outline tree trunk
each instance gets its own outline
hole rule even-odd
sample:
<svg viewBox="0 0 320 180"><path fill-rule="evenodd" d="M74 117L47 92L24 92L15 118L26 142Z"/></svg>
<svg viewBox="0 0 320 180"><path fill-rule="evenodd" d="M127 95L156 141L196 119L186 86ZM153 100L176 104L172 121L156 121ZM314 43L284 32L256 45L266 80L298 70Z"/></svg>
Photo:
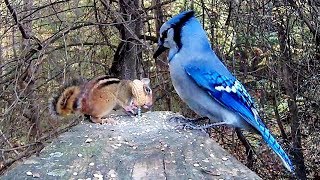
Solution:
<svg viewBox="0 0 320 180"><path fill-rule="evenodd" d="M291 65L292 59L290 49L290 42L288 36L287 36L289 32L288 28L281 24L290 24L285 22L278 24L278 35L280 46L280 51L282 52L280 61L280 65L282 70L282 77L278 77L282 79L283 84L285 88L285 92L288 97L288 105L290 114L291 126L291 134L293 143L293 147L291 149L291 153L289 153L293 155L293 162L296 168L296 175L298 179L306 179L306 171L302 149L301 143L301 139L300 122L298 116L298 110L296 102L296 94L294 90L294 86L292 78L293 74L289 69L289 67L294 67Z"/></svg>
<svg viewBox="0 0 320 180"><path fill-rule="evenodd" d="M121 41L118 46L117 50L115 54L114 59L112 66L110 70L111 74L122 79L130 79L137 78L137 73L138 65L142 64L140 63L142 59L141 48L138 37L140 37L142 27L142 23L140 15L138 10L140 7L140 0L119 0L120 12L122 17L117 17L118 23L120 23L117 27L120 33L121 37Z"/></svg>

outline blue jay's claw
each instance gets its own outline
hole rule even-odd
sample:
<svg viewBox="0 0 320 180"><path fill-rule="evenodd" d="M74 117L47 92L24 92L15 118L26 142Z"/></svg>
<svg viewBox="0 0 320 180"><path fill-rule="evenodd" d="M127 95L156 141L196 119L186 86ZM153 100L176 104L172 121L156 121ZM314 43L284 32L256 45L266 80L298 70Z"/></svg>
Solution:
<svg viewBox="0 0 320 180"><path fill-rule="evenodd" d="M190 123L182 123L175 126L176 129L191 130L199 130L205 133L207 133L204 128L201 128L203 127L192 122L188 122Z"/></svg>
<svg viewBox="0 0 320 180"><path fill-rule="evenodd" d="M195 124L200 123L205 120L210 120L206 117L202 117L193 119L184 117L182 116L174 116L169 118L169 122L178 123L186 123Z"/></svg>
<svg viewBox="0 0 320 180"><path fill-rule="evenodd" d="M182 123L179 125L176 126L182 126L184 130L185 129L198 130L203 130L201 131L207 132L208 129L211 128L222 125L223 125L227 124L225 122L221 122L209 124L201 125L197 125L196 123L192 122L185 122L187 123Z"/></svg>
<svg viewBox="0 0 320 180"><path fill-rule="evenodd" d="M174 116L169 118L169 122L176 123L182 123L193 122L193 119L182 117L184 116Z"/></svg>
<svg viewBox="0 0 320 180"><path fill-rule="evenodd" d="M205 129L207 129L212 128L216 126L224 125L227 123L223 122L216 122L218 123L214 123L203 125L201 125L200 128Z"/></svg>
<svg viewBox="0 0 320 180"><path fill-rule="evenodd" d="M187 122L181 123L175 126L175 129L191 130L196 131L200 134L204 136L207 136L208 134L208 133L207 129L202 128L199 124L198 126L195 122L189 121L191 122Z"/></svg>
<svg viewBox="0 0 320 180"><path fill-rule="evenodd" d="M201 126L197 125L197 123L199 120L203 120L201 119L196 119L186 118L182 116L174 116L170 118L169 117L169 122L177 124L179 124L175 126L176 129L180 129L187 130L187 129L194 130L199 130L203 133L207 133L204 129L200 128L199 127Z"/></svg>
<svg viewBox="0 0 320 180"><path fill-rule="evenodd" d="M213 127L226 124L225 122L221 122L208 124L202 125L199 124L199 121L202 121L208 118L204 117L203 117L195 119L186 118L181 116L178 117L176 116L169 118L169 122L179 123L175 126L177 130L178 129L182 129L187 130L187 129L194 130L200 130L201 132L208 133L207 131L209 128L213 128Z"/></svg>

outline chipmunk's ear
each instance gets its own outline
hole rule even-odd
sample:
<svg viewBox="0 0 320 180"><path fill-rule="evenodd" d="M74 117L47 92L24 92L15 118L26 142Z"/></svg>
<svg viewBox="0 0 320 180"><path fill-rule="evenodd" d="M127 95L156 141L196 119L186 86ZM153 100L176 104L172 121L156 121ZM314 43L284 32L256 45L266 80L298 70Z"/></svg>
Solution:
<svg viewBox="0 0 320 180"><path fill-rule="evenodd" d="M143 82L144 90L146 94L146 95L150 96L148 95L152 95L152 90L150 86L150 79L148 78L145 78L141 79L142 84Z"/></svg>
<svg viewBox="0 0 320 180"><path fill-rule="evenodd" d="M140 80L142 81L144 85L148 85L149 87L150 83L150 79L148 78L144 78Z"/></svg>

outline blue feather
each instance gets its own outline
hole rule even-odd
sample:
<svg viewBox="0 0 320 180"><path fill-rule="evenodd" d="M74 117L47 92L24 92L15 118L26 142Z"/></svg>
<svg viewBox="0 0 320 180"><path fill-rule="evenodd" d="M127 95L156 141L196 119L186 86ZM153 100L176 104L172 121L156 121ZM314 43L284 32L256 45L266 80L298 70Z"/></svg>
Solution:
<svg viewBox="0 0 320 180"><path fill-rule="evenodd" d="M202 88L206 91L217 101L222 105L227 108L239 114L248 123L258 131L261 135L266 143L270 146L281 159L289 170L292 171L294 170L292 163L287 155L281 147L261 120L258 115L253 101L251 97L247 92L243 85L233 76L227 77L220 74L209 66L203 66L199 67L199 65L195 66L190 66L185 67L185 70L190 77ZM227 90L228 87L231 88Z"/></svg>

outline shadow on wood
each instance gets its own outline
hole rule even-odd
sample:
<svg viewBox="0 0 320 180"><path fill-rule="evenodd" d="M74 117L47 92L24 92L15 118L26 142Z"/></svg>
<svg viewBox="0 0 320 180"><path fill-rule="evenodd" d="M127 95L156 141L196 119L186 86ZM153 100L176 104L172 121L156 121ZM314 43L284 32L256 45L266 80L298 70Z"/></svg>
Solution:
<svg viewBox="0 0 320 180"><path fill-rule="evenodd" d="M31 157L5 174L1 179L32 179L32 177L38 177L41 179L85 179L89 178L94 179L260 179L257 175L239 162L224 150L210 138L196 131L184 130L175 130L175 122L168 122L168 117L175 115L168 112L149 112L143 114L141 118L124 116L118 115L113 117L118 121L118 125L99 125L85 122L73 128L68 132L64 133L51 144L44 148L39 157Z"/></svg>

